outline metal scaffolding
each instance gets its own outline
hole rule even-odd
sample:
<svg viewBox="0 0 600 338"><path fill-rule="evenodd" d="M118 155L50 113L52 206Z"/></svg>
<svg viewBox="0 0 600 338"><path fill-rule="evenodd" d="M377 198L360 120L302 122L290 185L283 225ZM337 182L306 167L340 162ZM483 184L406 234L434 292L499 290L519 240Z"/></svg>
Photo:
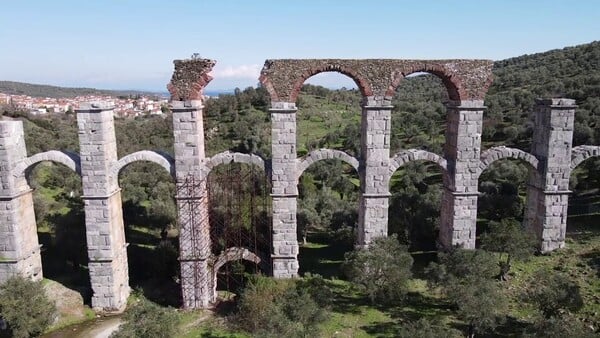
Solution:
<svg viewBox="0 0 600 338"><path fill-rule="evenodd" d="M246 164L233 163L228 165L215 168L209 176L208 182L210 219L210 236L212 244L212 254L217 257L226 250L233 247L244 248L257 255L261 260L260 266L254 263L240 259L225 264L219 271L213 271L217 276L217 289L229 292L226 294L237 293L239 287L243 286L245 277L243 273L257 273L262 270L264 274L269 272L264 270L270 268L271 242L270 186L264 171Z"/></svg>
<svg viewBox="0 0 600 338"><path fill-rule="evenodd" d="M184 308L197 308L202 306L202 296L208 292L207 285L206 263L210 256L209 217L206 181L197 178L192 175L188 175L181 182L177 182L177 201L180 212L179 217L179 234L181 270L180 274Z"/></svg>

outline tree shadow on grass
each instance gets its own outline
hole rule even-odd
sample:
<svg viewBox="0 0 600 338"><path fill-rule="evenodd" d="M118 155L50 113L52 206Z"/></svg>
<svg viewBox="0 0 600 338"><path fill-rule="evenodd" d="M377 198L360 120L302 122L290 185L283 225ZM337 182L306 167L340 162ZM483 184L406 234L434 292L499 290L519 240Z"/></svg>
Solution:
<svg viewBox="0 0 600 338"><path fill-rule="evenodd" d="M518 319L508 316L510 317L506 317L504 322L493 330L485 333L476 334L476 337L491 338L514 337L523 337L525 333L529 331L533 327L532 323L520 321ZM468 332L468 325L463 322L453 322L449 324L453 328L462 332Z"/></svg>
<svg viewBox="0 0 600 338"><path fill-rule="evenodd" d="M178 271L178 263L177 259L178 255L175 241L171 241L165 240L164 244L154 246L134 244L130 244L127 248L130 284L132 288L141 290L146 298L160 305L178 307L181 305L181 299L180 284L175 281Z"/></svg>
<svg viewBox="0 0 600 338"><path fill-rule="evenodd" d="M400 333L404 323L410 322L414 322L422 318L437 320L448 316L452 314L453 309L452 305L443 300L428 296L415 292L411 292L407 296L403 303L395 306L377 305L376 307L381 311L389 314L393 321L376 323L361 327L368 333L377 337L395 337Z"/></svg>
<svg viewBox="0 0 600 338"><path fill-rule="evenodd" d="M351 284L326 280L327 286L334 295L331 305L331 311L343 314L361 314L361 307L372 306L372 305L368 298L358 292Z"/></svg>
<svg viewBox="0 0 600 338"><path fill-rule="evenodd" d="M345 253L352 250L352 246L345 245L336 241L325 233L311 233L308 237L310 243L299 248L299 273L303 275L308 272L314 274L318 274L327 279L336 278L343 278L341 266L344 260Z"/></svg>
<svg viewBox="0 0 600 338"><path fill-rule="evenodd" d="M85 235L82 233L78 236L71 233L65 233L58 239L52 233L46 232L38 232L38 239L41 246L41 257L43 274L44 278L55 281L70 289L79 293L83 300L84 304L90 305L91 301L92 293L87 264L87 251L85 247ZM63 226L67 227L71 224L64 223Z"/></svg>
<svg viewBox="0 0 600 338"><path fill-rule="evenodd" d="M507 317L505 322L501 325L496 328L493 332L482 335L480 337L522 337L528 329L532 328L533 324L532 323L524 322L512 317Z"/></svg>
<svg viewBox="0 0 600 338"><path fill-rule="evenodd" d="M157 236L149 232L143 231L139 229L130 227L126 227L125 230L126 242L131 243L138 245L155 246L159 243L161 239Z"/></svg>
<svg viewBox="0 0 600 338"><path fill-rule="evenodd" d="M591 241L595 240L600 237L600 226L598 226L600 218L600 215L585 215L581 216L568 216L567 231L566 238L578 243L583 244L587 244Z"/></svg>
<svg viewBox="0 0 600 338"><path fill-rule="evenodd" d="M592 251L581 255L581 256L591 268L595 270L596 272L597 277L600 278L600 249L596 249Z"/></svg>

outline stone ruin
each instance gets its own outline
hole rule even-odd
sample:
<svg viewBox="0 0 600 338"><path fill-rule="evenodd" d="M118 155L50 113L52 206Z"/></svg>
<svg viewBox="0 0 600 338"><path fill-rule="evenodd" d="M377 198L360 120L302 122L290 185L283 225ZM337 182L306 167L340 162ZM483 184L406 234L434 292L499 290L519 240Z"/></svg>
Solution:
<svg viewBox="0 0 600 338"><path fill-rule="evenodd" d="M583 161L600 154L599 146L572 147L575 101L568 99L539 99L534 112L535 124L531 153L505 147L496 147L482 151L481 142L484 97L492 79L492 60L355 60L333 59L307 60L267 60L259 78L271 97L272 159L264 159L252 154L225 152L209 157L205 155L203 119L203 88L213 79L209 74L216 61L205 59L175 60L175 70L168 86L173 117L174 156L149 150L139 151L118 159L112 107L100 104L83 105L76 109L79 133L80 153L54 150L27 156L22 121L0 121L0 282L18 273L38 281L42 276L41 259L31 190L26 178L32 167L43 161L62 163L82 178L89 274L93 291L92 307L100 311L122 311L130 292L120 188L118 182L119 171L134 161L149 161L159 164L173 176L178 187L177 194L182 297L184 308L205 308L216 300L216 272L228 261L243 259L265 266L260 257L245 248L231 247L215 257L211 250L206 179L212 168L225 163L247 163L261 168L271 182L272 214L272 249L268 269L275 278L290 278L298 275L297 202L299 177L312 163L326 159L339 159L356 169L360 178L360 193L357 247L366 247L374 238L388 235L389 180L398 168L412 161L429 161L438 165L444 176L439 241L444 248L458 245L475 249L478 188L479 175L494 161L507 158L519 159L530 166L525 226L533 229L539 238L541 251L548 252L564 246L566 228L570 172ZM296 149L296 99L303 83L314 74L331 71L345 74L355 81L362 95L361 159L338 150L318 149L298 159ZM436 154L424 150L410 149L390 155L391 103L396 89L405 77L416 72L426 72L440 77L449 94L444 154Z"/></svg>

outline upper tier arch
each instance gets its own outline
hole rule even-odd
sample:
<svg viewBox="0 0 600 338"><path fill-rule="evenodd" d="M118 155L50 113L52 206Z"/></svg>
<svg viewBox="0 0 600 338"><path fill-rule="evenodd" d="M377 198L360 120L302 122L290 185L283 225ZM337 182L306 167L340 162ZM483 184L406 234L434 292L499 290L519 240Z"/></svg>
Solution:
<svg viewBox="0 0 600 338"><path fill-rule="evenodd" d="M165 169L173 177L175 177L174 159L168 154L162 152L156 151L142 150L127 155L118 160L112 167L111 172L112 177L117 178L121 170L132 163L138 161L146 161L155 163L159 165Z"/></svg>
<svg viewBox="0 0 600 338"><path fill-rule="evenodd" d="M406 76L416 72L427 72L440 77L448 90L450 98L455 101L468 100L483 100L488 88L492 81L492 70L493 62L489 60L418 60L372 59L357 60L341 59L280 59L278 60L266 60L259 79L270 94L272 102L295 102L301 87L305 80L314 75L322 72L335 71L351 77L356 83L364 97L374 96L391 98L402 79Z"/></svg>
<svg viewBox="0 0 600 338"><path fill-rule="evenodd" d="M600 156L600 146L583 145L581 146L577 146L572 149L572 157L570 166L571 170L575 169L576 167L584 161L590 158Z"/></svg>
<svg viewBox="0 0 600 338"><path fill-rule="evenodd" d="M62 164L71 169L81 177L81 166L80 156L74 152L52 150L35 154L25 159L14 168L14 177L27 176L28 172L37 164L43 161L49 161Z"/></svg>

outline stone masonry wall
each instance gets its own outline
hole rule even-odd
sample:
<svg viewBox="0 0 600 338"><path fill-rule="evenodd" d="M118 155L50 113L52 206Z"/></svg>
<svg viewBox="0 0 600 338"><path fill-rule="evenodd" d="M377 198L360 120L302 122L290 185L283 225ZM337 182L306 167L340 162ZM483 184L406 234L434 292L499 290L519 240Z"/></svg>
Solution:
<svg viewBox="0 0 600 338"><path fill-rule="evenodd" d="M359 215L357 239L356 246L361 247L367 247L374 238L387 236L388 232L389 184L387 178L389 170L390 153L391 115L392 106L386 101L377 102L374 98L365 100L367 104L363 106L361 126L361 152L362 162L359 168L359 175L361 183L361 194L359 204Z"/></svg>
<svg viewBox="0 0 600 338"><path fill-rule="evenodd" d="M297 198L298 192L296 184L296 108L295 103L278 102L272 104L271 112L272 130L272 207L273 211L272 230L272 253L273 275L278 278L287 278L297 276L299 266L297 258L298 252L298 245L296 228Z"/></svg>
<svg viewBox="0 0 600 338"><path fill-rule="evenodd" d="M90 280L93 292L92 301L92 307L98 310L107 311L120 311L124 309L130 290L128 276L127 256L120 191L116 177L111 176L111 168L117 161L117 150L112 107L102 104L86 104L80 106L77 111L77 116L80 150L83 195L85 214L87 248L88 248Z"/></svg>
<svg viewBox="0 0 600 338"><path fill-rule="evenodd" d="M397 87L405 76L418 72L427 72L438 75L442 80L447 88L452 100L482 100L492 80L491 73L493 62L489 60L415 60L381 59L351 60L347 59L278 59L266 60L259 79L269 92L273 102L295 102L302 85L308 78L318 73L332 71L344 74L353 79L364 97L392 97Z"/></svg>
<svg viewBox="0 0 600 338"><path fill-rule="evenodd" d="M204 135L202 112L203 106L200 100L190 101L171 101L173 120L175 160L177 192L178 222L180 229L179 245L180 249L180 277L182 289L183 307L191 309L208 307L215 299L216 295L213 285L212 273L208 264L211 257L211 248L207 185L203 172L203 164L205 160Z"/></svg>
<svg viewBox="0 0 600 338"><path fill-rule="evenodd" d="M539 161L538 170L530 176L528 191L528 200L525 224L536 233L541 240L541 252L548 252L564 246L566 230L569 188L569 182L571 171L572 143L573 129L576 105L574 100L566 99L547 99L538 101L534 112L535 126L533 137L532 153Z"/></svg>
<svg viewBox="0 0 600 338"><path fill-rule="evenodd" d="M216 292L213 284L212 269L208 264L211 257L211 246L207 182L203 171L206 160L204 143L203 108L203 88L213 79L209 74L216 62L209 59L192 58L174 61L174 73L167 87L171 95L171 107L173 114L174 146L175 154L175 174L177 189L178 222L180 230L179 246L180 250L180 277L182 289L183 306L188 309L205 308L216 300Z"/></svg>
<svg viewBox="0 0 600 338"><path fill-rule="evenodd" d="M445 183L442 198L439 243L446 248L456 245L460 245L466 248L475 249L478 187L478 172L480 164L481 137L484 106L483 101L475 100L473 101L464 101L448 105L447 110L446 142L444 151L448 170L448 179Z"/></svg>
<svg viewBox="0 0 600 338"><path fill-rule="evenodd" d="M32 192L27 183L24 174L16 175L18 166L26 159L26 151L24 139L23 126L21 121L0 121L0 283L15 275L19 275L37 280L42 279L42 266L34 211L33 206Z"/></svg>
<svg viewBox="0 0 600 338"><path fill-rule="evenodd" d="M374 237L387 235L389 196L390 163L389 148L390 141L391 99L404 76L417 72L428 72L441 78L448 91L450 98L456 102L449 107L446 159L448 172L445 176L445 189L442 206L442 224L439 241L446 246L458 244L474 248L477 196L477 170L479 163L483 107L483 99L492 79L491 72L492 62L487 60L369 60L313 59L309 60L266 60L259 80L270 94L272 111L280 110L284 107L295 107L295 101L305 80L318 73L333 71L347 75L354 80L363 96L363 109L361 129L361 154L359 169L361 188L357 242L359 247L368 245ZM282 120L276 120L273 114L273 181L274 202L278 197L276 191L287 188L291 183L274 171L276 167L285 168L277 171L285 173L293 170L293 166L275 157L284 155L295 156L295 137L275 125ZM274 234L278 224L288 224L296 229L295 215L287 214L274 216ZM295 210L295 196L293 208L290 202L285 203L286 210ZM280 134L290 138L282 143ZM292 198L292 187L286 198Z"/></svg>

